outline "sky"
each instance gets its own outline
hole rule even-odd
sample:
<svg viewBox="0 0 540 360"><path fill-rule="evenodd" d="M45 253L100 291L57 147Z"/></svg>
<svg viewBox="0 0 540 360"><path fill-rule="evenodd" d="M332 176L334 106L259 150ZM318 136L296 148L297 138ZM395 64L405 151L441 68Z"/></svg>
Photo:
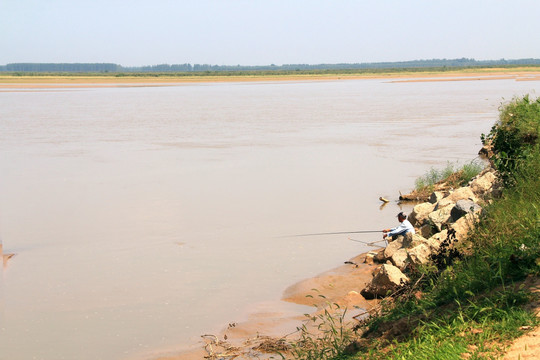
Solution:
<svg viewBox="0 0 540 360"><path fill-rule="evenodd" d="M153 0L0 0L0 65L19 62L94 63L114 63L126 66L169 64L262 65L383 62L428 59L473 58L477 60L540 58L540 0L534 0L421 0Z"/></svg>

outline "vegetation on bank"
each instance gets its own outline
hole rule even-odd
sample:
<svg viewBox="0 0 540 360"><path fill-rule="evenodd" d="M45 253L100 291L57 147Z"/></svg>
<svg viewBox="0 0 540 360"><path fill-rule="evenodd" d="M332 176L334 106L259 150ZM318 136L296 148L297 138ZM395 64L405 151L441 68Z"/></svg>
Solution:
<svg viewBox="0 0 540 360"><path fill-rule="evenodd" d="M491 160L505 184L501 197L486 205L480 221L468 238L466 243L454 244L457 251L441 251L435 264L412 270L410 285L397 295L383 301L381 311L355 330L360 330L355 341L347 346L341 341L343 337L352 338L352 330L343 330L331 322L334 336L327 352L319 349L319 352L332 354L331 359L490 359L497 358L504 350L509 341L539 324L533 312L525 307L533 298L525 285L538 278L540 271L540 140L540 100L526 96L514 100L500 108L500 119L487 135L482 136L484 143L491 147ZM315 359L308 351L302 352L295 348L295 358L304 360Z"/></svg>
<svg viewBox="0 0 540 360"><path fill-rule="evenodd" d="M540 59L538 64L527 64L519 65L515 64L460 66L424 66L416 67L412 66L378 67L348 67L326 68L306 67L290 68L284 67L223 69L203 68L186 71L172 70L154 70L150 71L144 70L125 70L120 67L113 70L98 71L94 70L80 71L62 70L61 66L55 70L30 70L10 70L0 71L0 76L17 78L28 77L71 77L82 78L86 77L103 78L179 78L177 79L204 77L217 77L221 78L234 77L275 77L298 76L374 76L418 74L472 73L517 72L540 71Z"/></svg>
<svg viewBox="0 0 540 360"><path fill-rule="evenodd" d="M419 69L423 68L440 69L458 68L503 67L540 66L540 59L529 58L523 59L478 60L466 58L458 59L437 59L388 62L362 63L315 64L251 65L227 65L193 64L188 63L180 64L163 64L144 66L128 67L112 63L13 63L5 65L0 65L0 72L67 73L179 73L208 72L215 73L219 72L288 71L352 71L366 69Z"/></svg>
<svg viewBox="0 0 540 360"><path fill-rule="evenodd" d="M424 175L418 178L415 182L415 192L428 195L434 191L438 185L451 188L456 188L464 186L475 176L481 172L486 165L477 159L468 163L464 164L460 167L457 163L452 163L448 162L445 168L441 169L432 168Z"/></svg>

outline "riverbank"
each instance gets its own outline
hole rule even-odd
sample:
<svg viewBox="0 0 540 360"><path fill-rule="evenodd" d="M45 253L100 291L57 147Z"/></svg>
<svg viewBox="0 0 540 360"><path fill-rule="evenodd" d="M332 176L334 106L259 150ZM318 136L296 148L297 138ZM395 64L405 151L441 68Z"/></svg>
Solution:
<svg viewBox="0 0 540 360"><path fill-rule="evenodd" d="M283 294L283 300L301 305L312 306L312 310L305 316L298 315L286 316L280 313L256 314L247 322L230 326L218 335L202 336L206 343L191 351L171 357L163 357L158 360L190 360L220 354L243 356L247 359L254 358L267 359L274 355L275 346L281 344L285 349L290 350L288 343L293 343L301 333L298 329L311 319L327 311L331 313L338 309L347 309L346 328L353 328L368 315L386 294L395 292L402 284L402 279L408 279L406 275L413 268L424 265L443 247L445 242L465 239L481 208L477 203L483 204L499 190L493 170L488 168L472 179L463 179L466 186L454 189L450 184L439 188L432 200L414 206L410 218L418 233L408 238L399 237L387 246L359 255L347 261L341 266L295 284L287 288ZM271 349L261 348L264 344Z"/></svg>
<svg viewBox="0 0 540 360"><path fill-rule="evenodd" d="M298 313L268 309L264 311L252 313L246 322L228 324L219 334L202 334L200 343L180 353L157 355L151 358L158 360L199 360L212 355L230 356L234 355L236 359L270 359L275 357L280 345L298 338L299 333L297 329L306 321L306 315ZM310 316L316 315L329 304L337 305L348 310L347 320L352 323L357 322L351 318L367 313L378 304L379 300L366 300L359 292L371 281L374 266L365 263L367 253L362 253L346 261L340 266L294 284L287 288L283 294L282 301L310 307Z"/></svg>
<svg viewBox="0 0 540 360"><path fill-rule="evenodd" d="M434 192L427 202L416 205L411 215L411 221L418 234L393 241L384 249L347 262L355 271L341 267L310 280L296 284L285 291L284 298L294 301L309 301L317 298L320 306L326 304L330 310L335 299L337 308L369 305L354 289L373 272L373 279L362 285L364 298L389 297L388 305L375 316L355 327L356 337L349 346L339 338L338 347L321 349L341 358L402 359L437 358L491 358L503 355L511 341L525 333L525 337L517 339L506 358L526 356L529 347L536 348L539 344L530 337L538 332L538 276L540 268L539 233L538 221L540 156L537 142L540 117L540 101L526 98L515 100L503 108L500 123L483 140L490 150L492 165L470 181L466 187ZM263 344L275 352L276 346L291 347L287 334L278 339L256 337L262 342L245 353L236 353L241 347L229 346L225 332L222 339L214 336L212 345L224 347L225 355L244 356L249 360ZM346 325L341 322L337 325L329 317L330 321L323 325L340 326L335 334L341 334ZM369 273L359 262L379 264ZM499 157L510 153L512 161L498 162ZM212 347L206 346L210 358L217 354ZM317 312L306 316L316 319ZM307 336L302 327L302 341ZM245 349L253 345L245 342Z"/></svg>
<svg viewBox="0 0 540 360"><path fill-rule="evenodd" d="M482 209L476 209L474 205L464 207L477 215L476 223L459 242L449 241L437 252L432 264L414 269L409 273L405 292L393 298L393 303L387 310L366 322L361 339L355 342L355 350L349 359L429 359L433 358L452 359L484 359L499 358L505 354L509 345L514 344L505 358L520 359L529 355L537 359L535 352L529 352L527 347L538 348L538 342L529 339L538 333L538 277L540 273L540 228L538 211L540 203L540 151L538 142L540 127L540 100L526 96L514 99L501 107L499 120L489 134L481 136L499 185L486 199ZM413 218L423 218L421 207L431 207L421 204L414 207ZM438 216L431 212L428 216L430 226L437 225ZM447 231L459 232L452 225Z"/></svg>
<svg viewBox="0 0 540 360"><path fill-rule="evenodd" d="M323 81L353 79L388 79L395 82L400 81L416 82L435 81L493 80L512 79L519 81L538 81L540 77L540 70L536 67L522 67L518 68L486 68L439 71L416 71L382 72L336 73L297 74L257 75L234 75L234 73L199 75L180 74L182 75L166 74L153 75L147 74L101 74L97 75L75 74L55 74L45 75L41 74L27 75L0 75L0 88L9 89L24 89L29 87L35 89L112 87L133 87L172 86L179 84L222 82L256 82L279 81Z"/></svg>

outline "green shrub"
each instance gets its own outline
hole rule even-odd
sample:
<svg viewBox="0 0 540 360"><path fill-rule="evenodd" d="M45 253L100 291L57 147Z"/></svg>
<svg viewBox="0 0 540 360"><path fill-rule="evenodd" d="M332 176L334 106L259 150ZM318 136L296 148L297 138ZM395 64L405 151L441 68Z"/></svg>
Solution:
<svg viewBox="0 0 540 360"><path fill-rule="evenodd" d="M496 168L501 175L507 186L511 186L513 182L513 178L512 173L534 149L538 142L540 131L540 98L533 100L527 95L522 98L515 98L509 103L501 107L499 120L492 128L488 135L482 134L482 141L485 145L490 144L494 153L492 160Z"/></svg>

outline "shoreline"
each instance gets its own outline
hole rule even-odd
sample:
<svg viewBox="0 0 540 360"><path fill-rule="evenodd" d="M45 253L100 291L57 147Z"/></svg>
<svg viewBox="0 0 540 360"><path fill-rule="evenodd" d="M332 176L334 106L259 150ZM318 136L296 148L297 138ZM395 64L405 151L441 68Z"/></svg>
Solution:
<svg viewBox="0 0 540 360"><path fill-rule="evenodd" d="M366 264L365 260L369 250L353 257L339 266L303 280L291 285L283 291L280 302L286 302L310 307L309 315L313 316L330 304L336 304L348 310L347 320L367 312L379 303L379 300L367 300L359 293L372 278L372 271L377 267L372 264ZM209 355L205 348L205 343L212 345L213 351L219 346L225 347L229 346L240 352L243 348L251 354L240 353L239 356L253 355L253 349L266 343L276 344L281 339L285 339L297 333L297 327L301 326L307 315L292 311L272 310L259 311L248 314L247 320L239 323L228 324L217 334L200 334L203 339L197 344L188 345L184 350L155 352L147 358L154 360L199 360ZM267 354L262 351L256 353L257 358L266 359L275 354Z"/></svg>
<svg viewBox="0 0 540 360"><path fill-rule="evenodd" d="M155 87L172 86L205 83L257 82L318 81L352 80L365 79L387 79L393 82L426 82L449 81L496 80L540 81L540 70L533 70L529 68L499 69L486 69L462 70L442 72L416 72L406 71L402 72L341 74L291 74L269 75L198 75L175 76L171 75L149 76L81 75L34 75L30 76L0 75L0 89L9 89L0 91L9 91L13 89L53 89L78 88Z"/></svg>
<svg viewBox="0 0 540 360"><path fill-rule="evenodd" d="M351 326L353 321L369 315L380 301L374 299L384 297L409 281L406 269L428 263L433 255L437 253L445 241L464 241L478 220L486 199L496 196L500 190L500 183L496 182L495 170L488 166L468 181L467 185L457 187L449 182L446 186L433 192L429 200L416 204L408 217L417 232L398 237L376 251L367 251L354 257L340 266L293 284L284 290L281 300L301 305L312 305L313 309L303 316L284 317L280 314L272 314L264 321L249 321L229 327L217 335L203 335L204 340L211 339L200 348L170 356L154 357L155 360L193 360L204 357L214 358L228 356L247 358L270 359L273 354L267 354L261 349L264 344L275 352L275 346L286 346L285 340L295 340L296 329L316 326L315 320L322 316L328 316L336 310L347 309L343 321ZM277 332L271 333L277 326L282 325Z"/></svg>

